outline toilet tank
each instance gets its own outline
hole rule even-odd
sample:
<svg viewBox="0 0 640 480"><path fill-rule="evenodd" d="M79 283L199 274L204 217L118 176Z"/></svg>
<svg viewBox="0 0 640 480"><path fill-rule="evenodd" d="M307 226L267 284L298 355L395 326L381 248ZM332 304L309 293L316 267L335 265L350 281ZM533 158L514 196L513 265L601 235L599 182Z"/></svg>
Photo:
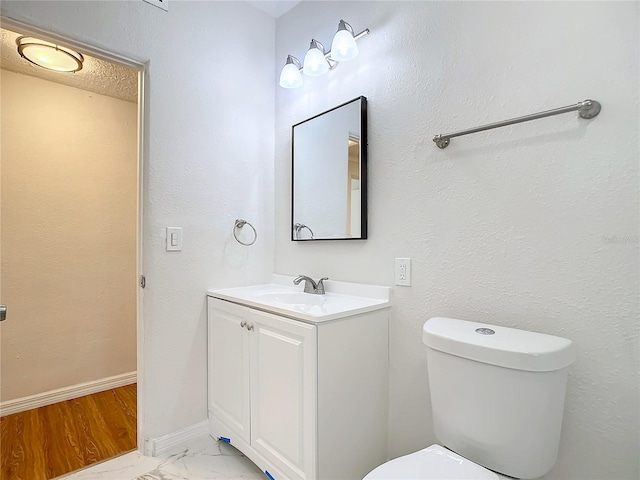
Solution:
<svg viewBox="0 0 640 480"><path fill-rule="evenodd" d="M436 438L449 449L496 472L523 479L537 478L549 472L556 461L560 437L568 369L575 359L575 352L571 341L563 338L504 327L447 318L430 318L423 326L423 340L427 347L427 358L433 422Z"/></svg>

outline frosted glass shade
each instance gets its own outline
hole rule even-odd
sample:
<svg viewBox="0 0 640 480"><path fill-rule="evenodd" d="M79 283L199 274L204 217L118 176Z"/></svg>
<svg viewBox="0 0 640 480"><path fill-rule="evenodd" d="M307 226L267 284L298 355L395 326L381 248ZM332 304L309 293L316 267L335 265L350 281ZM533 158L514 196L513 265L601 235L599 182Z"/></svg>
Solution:
<svg viewBox="0 0 640 480"><path fill-rule="evenodd" d="M352 33L345 29L346 30L339 30L335 35L332 42L331 51L331 59L341 62L350 60L356 57L359 52L358 46Z"/></svg>
<svg viewBox="0 0 640 480"><path fill-rule="evenodd" d="M284 88L297 88L302 86L303 82L302 77L300 71L296 65L292 63L287 63L283 68L281 72L280 78L279 85Z"/></svg>
<svg viewBox="0 0 640 480"><path fill-rule="evenodd" d="M82 55L72 50L47 42L28 37L20 37L17 39L18 45L18 51L21 56L30 62L41 67L54 71L61 72L75 72L82 69L84 59Z"/></svg>
<svg viewBox="0 0 640 480"><path fill-rule="evenodd" d="M319 76L328 72L329 66L324 54L319 48L315 48L311 47L307 52L304 59L303 68L303 73L308 76Z"/></svg>

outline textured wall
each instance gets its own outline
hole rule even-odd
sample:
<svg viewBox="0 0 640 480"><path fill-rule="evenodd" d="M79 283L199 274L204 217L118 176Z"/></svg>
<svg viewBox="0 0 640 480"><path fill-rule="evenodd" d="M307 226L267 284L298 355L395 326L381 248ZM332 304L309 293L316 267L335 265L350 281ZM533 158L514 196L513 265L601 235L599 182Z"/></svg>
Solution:
<svg viewBox="0 0 640 480"><path fill-rule="evenodd" d="M305 78L304 86L296 90L276 89L276 272L386 285L393 284L393 258L412 257L413 287L396 287L390 334L391 378L389 455L395 457L435 442L431 426L424 348L420 328L429 317L443 315L516 327L573 338L579 357L571 371L559 459L548 479L638 479L638 393L638 165L639 151L638 3L592 2L407 2L303 2L277 21L276 60L280 69L289 53L302 59L312 35L328 45L341 17L359 31L368 26L373 33L359 41L361 56L321 78ZM290 242L290 125L360 95L368 96L369 126L369 241L298 243ZM589 122L570 114L452 140L450 148L440 151L430 139L434 135L569 104L591 97L603 102L602 114Z"/></svg>
<svg viewBox="0 0 640 480"><path fill-rule="evenodd" d="M170 2L169 13L141 1L111 2L3 1L0 7L2 15L149 63L146 178L145 182L144 269L148 284L144 292L144 327L143 366L143 417L145 437L157 437L206 420L206 288L263 282L273 272L273 212L274 37L275 21L243 2ZM240 247L230 234L236 217L248 219L258 229L258 241L252 248ZM184 246L183 252L165 252L165 226L183 226Z"/></svg>
<svg viewBox="0 0 640 480"><path fill-rule="evenodd" d="M2 255L2 301L10 307L8 321L1 326L1 400L6 401L136 371L136 215L137 193L137 104L131 103L24 75L1 70L1 81Z"/></svg>

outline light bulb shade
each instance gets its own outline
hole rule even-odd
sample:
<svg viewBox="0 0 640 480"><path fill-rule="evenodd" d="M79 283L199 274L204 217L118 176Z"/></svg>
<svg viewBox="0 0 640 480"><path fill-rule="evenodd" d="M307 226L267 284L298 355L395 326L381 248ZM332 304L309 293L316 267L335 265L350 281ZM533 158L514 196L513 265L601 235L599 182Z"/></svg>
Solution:
<svg viewBox="0 0 640 480"><path fill-rule="evenodd" d="M39 40L32 37L21 36L17 39L18 51L21 56L32 64L57 72L76 72L82 69L84 58L81 54L72 50L52 43Z"/></svg>
<svg viewBox="0 0 640 480"><path fill-rule="evenodd" d="M284 88L288 88L291 89L300 87L303 83L302 76L298 67L292 62L287 61L281 72L280 77L279 85Z"/></svg>
<svg viewBox="0 0 640 480"><path fill-rule="evenodd" d="M341 62L350 60L354 58L358 55L359 51L357 44L353 35L349 30L344 29L338 30L333 39L331 49L331 59Z"/></svg>
<svg viewBox="0 0 640 480"><path fill-rule="evenodd" d="M323 45L312 39L310 47L305 56L303 66L303 73L308 76L319 76L328 72L329 68L329 64L325 57L323 46L321 51L318 45Z"/></svg>

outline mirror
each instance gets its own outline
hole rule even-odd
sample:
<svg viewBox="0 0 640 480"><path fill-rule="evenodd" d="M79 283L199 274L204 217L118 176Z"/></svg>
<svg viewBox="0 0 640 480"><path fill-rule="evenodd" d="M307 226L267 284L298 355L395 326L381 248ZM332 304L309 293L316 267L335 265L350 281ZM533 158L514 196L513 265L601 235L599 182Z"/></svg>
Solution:
<svg viewBox="0 0 640 480"><path fill-rule="evenodd" d="M366 98L362 96L293 126L292 142L292 241L367 239L367 125Z"/></svg>

